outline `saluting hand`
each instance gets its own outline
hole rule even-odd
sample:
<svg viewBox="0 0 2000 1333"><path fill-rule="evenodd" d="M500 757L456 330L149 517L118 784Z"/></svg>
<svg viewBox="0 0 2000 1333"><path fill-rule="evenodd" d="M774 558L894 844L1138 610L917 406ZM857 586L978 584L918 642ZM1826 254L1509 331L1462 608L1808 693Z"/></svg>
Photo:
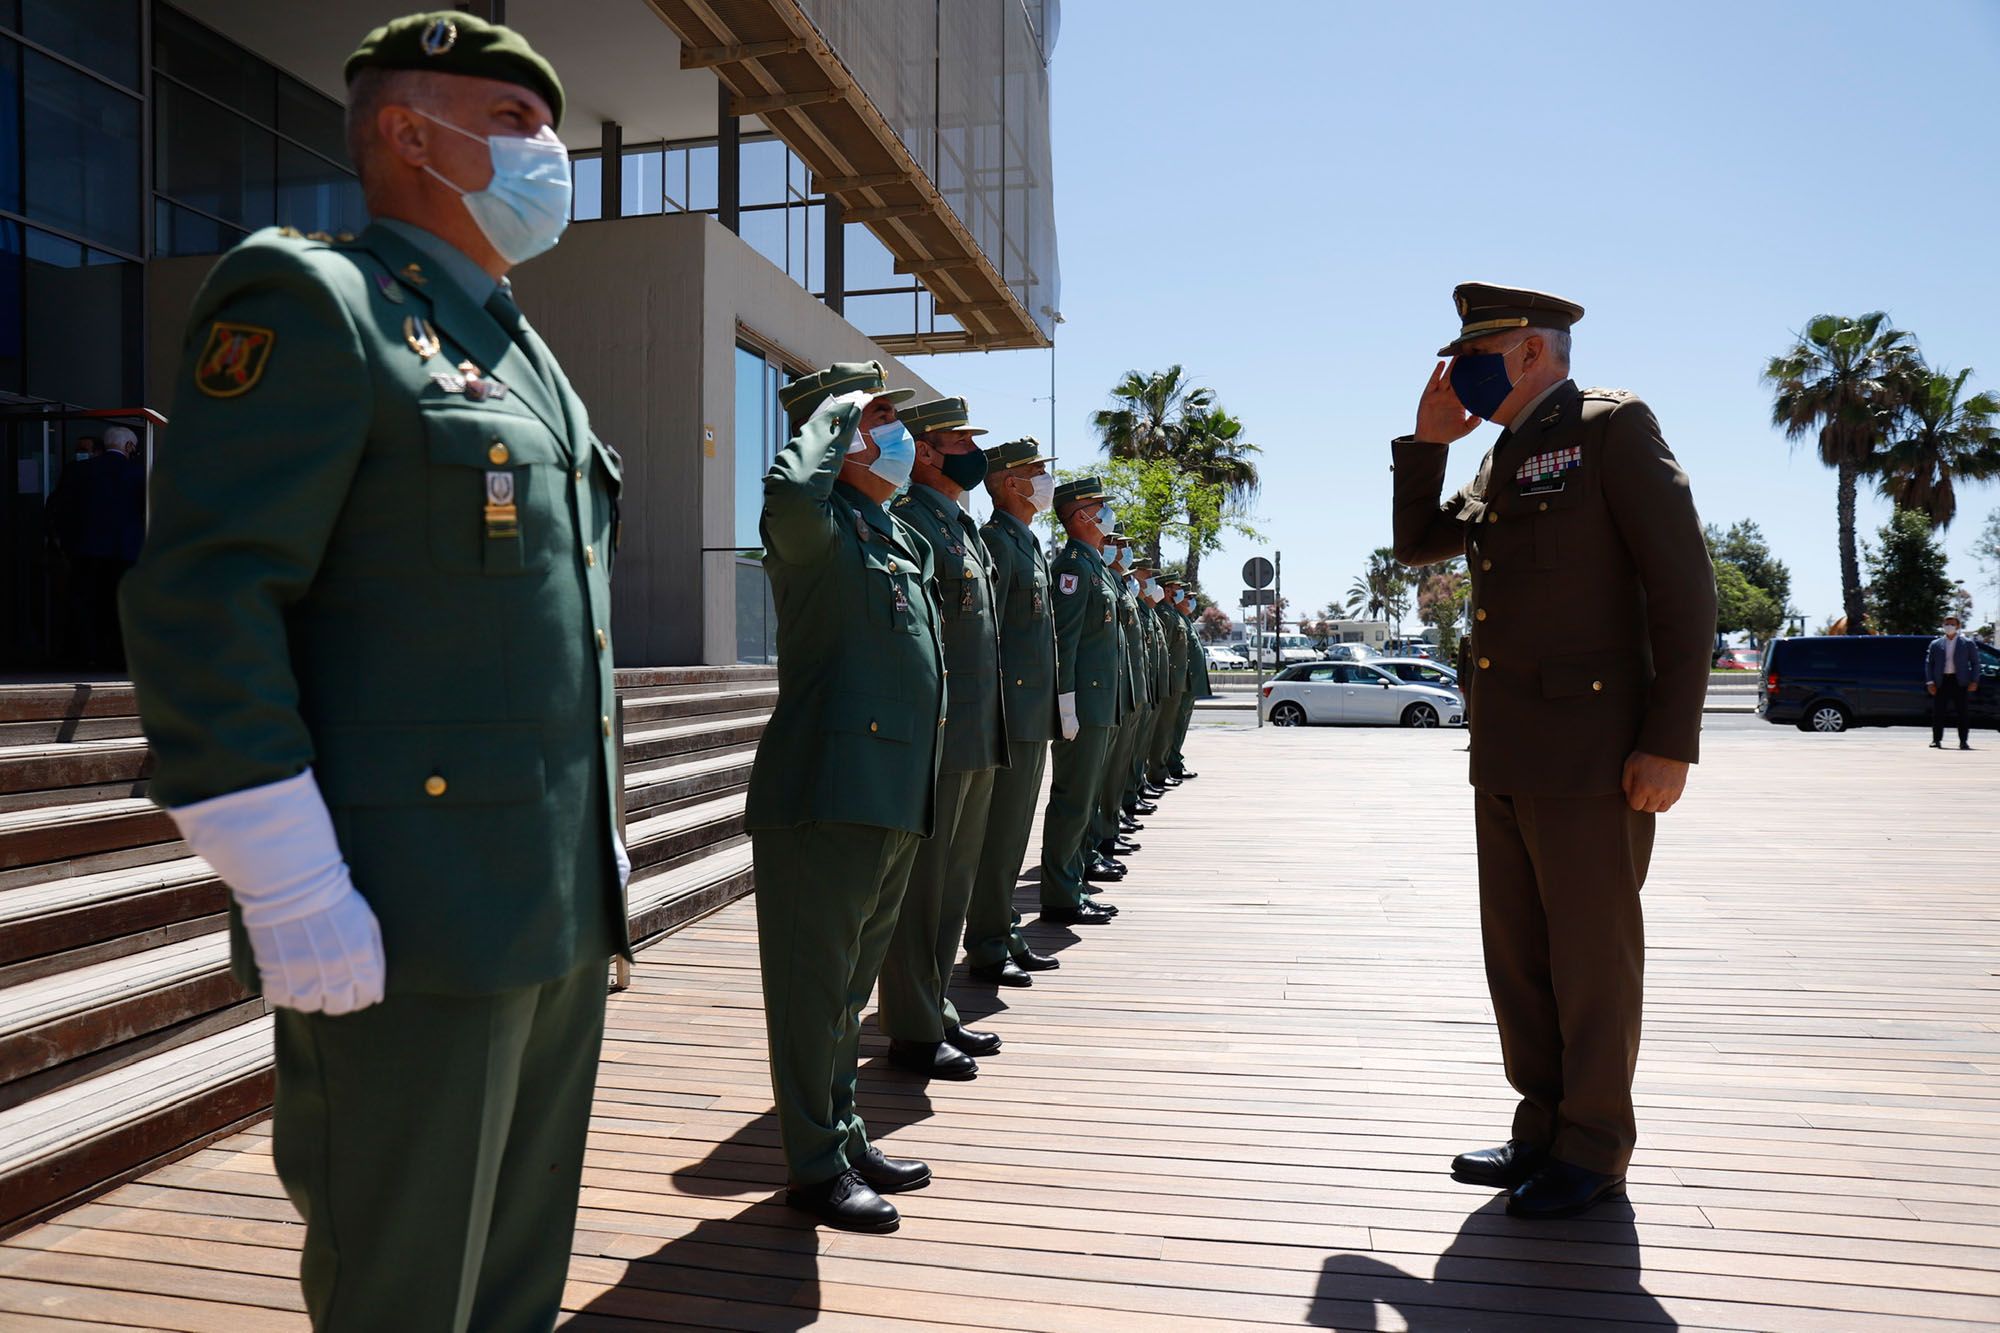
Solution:
<svg viewBox="0 0 2000 1333"><path fill-rule="evenodd" d="M1622 786L1632 810L1649 813L1665 813L1677 803L1684 791L1689 763L1635 751L1628 758L1624 766Z"/></svg>
<svg viewBox="0 0 2000 1333"><path fill-rule="evenodd" d="M1419 404L1414 439L1423 443L1448 444L1466 436L1482 424L1482 419L1466 413L1450 384L1450 370L1455 361L1439 361L1426 386Z"/></svg>

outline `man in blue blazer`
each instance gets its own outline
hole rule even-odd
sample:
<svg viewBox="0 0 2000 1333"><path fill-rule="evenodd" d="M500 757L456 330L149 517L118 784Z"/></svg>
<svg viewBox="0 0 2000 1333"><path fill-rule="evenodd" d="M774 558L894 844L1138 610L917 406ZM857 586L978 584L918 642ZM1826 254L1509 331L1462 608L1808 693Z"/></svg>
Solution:
<svg viewBox="0 0 2000 1333"><path fill-rule="evenodd" d="M1969 750L1969 695L1979 689L1978 653L1973 644L1960 635L1961 623L1957 616L1946 616L1943 635L1933 640L1927 650L1927 688L1933 699L1933 748L1941 748L1947 708L1955 712L1960 750Z"/></svg>

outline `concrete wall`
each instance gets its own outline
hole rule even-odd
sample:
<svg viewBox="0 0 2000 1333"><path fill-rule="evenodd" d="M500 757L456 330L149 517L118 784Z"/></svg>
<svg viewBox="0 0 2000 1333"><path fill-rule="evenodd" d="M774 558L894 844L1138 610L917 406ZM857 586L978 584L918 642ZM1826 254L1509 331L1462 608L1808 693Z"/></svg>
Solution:
<svg viewBox="0 0 2000 1333"><path fill-rule="evenodd" d="M578 224L555 249L514 272L518 303L557 356L589 411L593 430L624 457L623 535L613 582L613 629L619 666L658 666L734 662L736 654L734 559L702 550L734 545L735 351L741 327L780 351L794 367L821 367L839 360L881 360L894 383L937 396L926 384L733 234L705 215L677 214ZM147 287L151 336L147 364L150 403L168 411L189 306L213 258L158 260L148 266Z"/></svg>

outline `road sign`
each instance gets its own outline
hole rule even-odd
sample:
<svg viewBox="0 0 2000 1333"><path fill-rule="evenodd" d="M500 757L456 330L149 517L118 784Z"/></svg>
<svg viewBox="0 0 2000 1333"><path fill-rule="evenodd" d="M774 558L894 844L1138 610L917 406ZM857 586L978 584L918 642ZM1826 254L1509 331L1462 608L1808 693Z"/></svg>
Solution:
<svg viewBox="0 0 2000 1333"><path fill-rule="evenodd" d="M1252 558L1243 565L1242 575L1244 582L1254 589L1264 589L1270 587L1275 577L1275 571L1271 561L1261 556ZM1259 604L1270 604L1267 601Z"/></svg>
<svg viewBox="0 0 2000 1333"><path fill-rule="evenodd" d="M1275 604L1275 594L1273 590L1267 588L1263 589L1243 589L1238 605L1245 606L1266 606Z"/></svg>

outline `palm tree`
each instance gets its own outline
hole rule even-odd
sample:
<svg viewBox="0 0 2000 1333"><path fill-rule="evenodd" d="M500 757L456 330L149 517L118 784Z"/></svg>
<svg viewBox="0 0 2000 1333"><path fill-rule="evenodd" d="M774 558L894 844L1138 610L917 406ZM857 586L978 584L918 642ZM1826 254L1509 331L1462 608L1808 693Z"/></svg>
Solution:
<svg viewBox="0 0 2000 1333"><path fill-rule="evenodd" d="M1961 398L1971 371L1932 371L1925 367L1910 388L1893 437L1880 458L1880 493L1897 507L1926 513L1934 532L1947 528L1956 515L1956 480L1984 480L2000 474L2000 395L1989 391Z"/></svg>
<svg viewBox="0 0 2000 1333"><path fill-rule="evenodd" d="M1348 592L1348 605L1351 611L1365 611L1370 618L1387 617L1398 630L1401 615L1407 607L1407 595L1410 587L1408 572L1395 558L1392 548L1384 547L1371 551L1365 571L1352 583Z"/></svg>
<svg viewBox="0 0 2000 1333"><path fill-rule="evenodd" d="M1915 345L1909 334L1888 325L1886 313L1877 311L1853 319L1832 315L1814 316L1787 352L1770 360L1762 376L1774 389L1772 420L1793 442L1815 434L1821 463L1836 470L1838 533L1843 602L1850 632L1860 632L1865 618L1855 527L1857 478L1878 469L1877 452L1913 381L1918 359Z"/></svg>
<svg viewBox="0 0 2000 1333"><path fill-rule="evenodd" d="M1163 459L1175 455L1184 437L1184 423L1188 413L1204 411L1213 403L1213 391L1190 383L1181 365L1175 364L1163 372L1149 373L1129 369L1111 392L1116 406L1093 413L1092 424L1101 439L1108 456L1115 459ZM1157 569L1160 562L1159 539L1156 532L1146 543L1147 562Z"/></svg>
<svg viewBox="0 0 2000 1333"><path fill-rule="evenodd" d="M1181 470L1199 484L1221 489L1225 511L1239 511L1254 502L1260 491L1261 481L1257 464L1252 457L1262 451L1244 436L1244 423L1216 405L1184 410L1175 433L1179 436L1174 458ZM1205 537L1212 535L1202 530L1207 520L1191 511L1184 574L1189 585L1198 587L1199 566Z"/></svg>

